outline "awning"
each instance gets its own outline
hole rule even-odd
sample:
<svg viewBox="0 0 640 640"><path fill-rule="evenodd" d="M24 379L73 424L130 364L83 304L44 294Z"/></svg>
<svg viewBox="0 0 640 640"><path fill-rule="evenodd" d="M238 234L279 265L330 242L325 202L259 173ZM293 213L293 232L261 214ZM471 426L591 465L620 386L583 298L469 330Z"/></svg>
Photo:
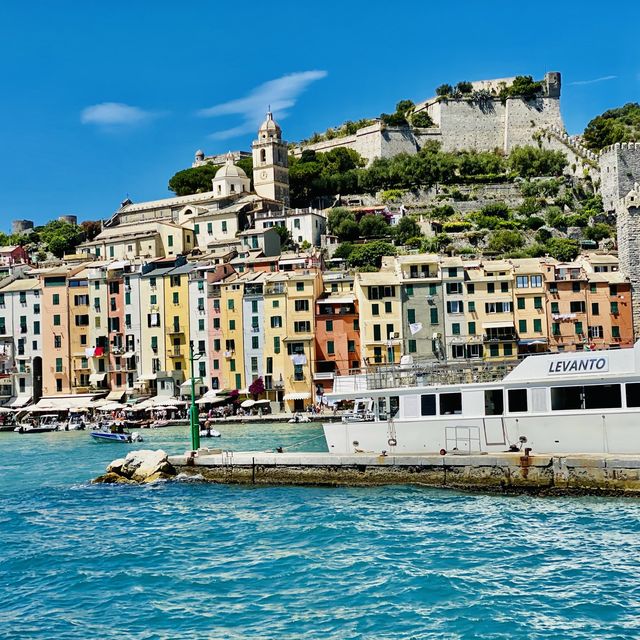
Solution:
<svg viewBox="0 0 640 640"><path fill-rule="evenodd" d="M266 399L262 399L262 400L256 400L254 406L261 405L266 405L271 403L271 401Z"/></svg>
<svg viewBox="0 0 640 640"><path fill-rule="evenodd" d="M153 373L155 374L151 374L138 377L137 381L141 382L145 382L149 381L154 380L157 378L157 374Z"/></svg>
<svg viewBox="0 0 640 640"><path fill-rule="evenodd" d="M181 383L180 386L181 388L188 389L191 387L191 378L190 378ZM194 385L201 385L202 383L202 378L199 377L195 379Z"/></svg>
<svg viewBox="0 0 640 640"><path fill-rule="evenodd" d="M104 373L98 373L90 374L89 379L90 382L93 383L97 382L101 382L105 380L107 375L106 372Z"/></svg>
<svg viewBox="0 0 640 640"><path fill-rule="evenodd" d="M196 400L196 404L200 405L201 404L222 404L228 401L228 397L211 397L207 398L206 395L198 400Z"/></svg>
<svg viewBox="0 0 640 640"><path fill-rule="evenodd" d="M135 407L138 409L151 409L163 407L181 407L188 404L184 401L179 400L170 396L155 396L140 403Z"/></svg>
<svg viewBox="0 0 640 640"><path fill-rule="evenodd" d="M136 355L136 352L134 351L128 351L124 353L124 357L129 358L130 358Z"/></svg>
<svg viewBox="0 0 640 640"><path fill-rule="evenodd" d="M294 392L283 395L283 400L304 400L312 398L310 392Z"/></svg>
<svg viewBox="0 0 640 640"><path fill-rule="evenodd" d="M121 400L124 394L124 390L113 390L106 396L106 400L111 401L117 402Z"/></svg>
<svg viewBox="0 0 640 640"><path fill-rule="evenodd" d="M127 406L118 402L109 402L102 405L98 408L101 411L111 411L120 410L128 407Z"/></svg>
<svg viewBox="0 0 640 640"><path fill-rule="evenodd" d="M487 322L482 323L483 328L514 328L514 324L513 320L503 320L505 321Z"/></svg>
<svg viewBox="0 0 640 640"><path fill-rule="evenodd" d="M76 397L67 395L63 397L47 397L41 398L37 404L30 408L31 410L36 411L48 410L53 411L62 411L87 408L91 406L91 396L81 395Z"/></svg>
<svg viewBox="0 0 640 640"><path fill-rule="evenodd" d="M11 397L3 406L7 408L20 408L26 406L31 400L33 396L21 395L23 396Z"/></svg>
<svg viewBox="0 0 640 640"><path fill-rule="evenodd" d="M240 408L250 408L254 406L255 402L255 401L251 399L247 399L242 402L240 406L242 407Z"/></svg>
<svg viewBox="0 0 640 640"><path fill-rule="evenodd" d="M518 340L519 345L520 344L527 345L532 345L547 344L548 340L545 338L535 338L533 339L522 339Z"/></svg>
<svg viewBox="0 0 640 640"><path fill-rule="evenodd" d="M114 261L107 266L107 271L114 270L122 269L124 268L130 264L129 261Z"/></svg>
<svg viewBox="0 0 640 640"><path fill-rule="evenodd" d="M320 298L315 301L319 304L331 304L335 303L342 304L353 304L355 300L354 294L349 296L335 297Z"/></svg>

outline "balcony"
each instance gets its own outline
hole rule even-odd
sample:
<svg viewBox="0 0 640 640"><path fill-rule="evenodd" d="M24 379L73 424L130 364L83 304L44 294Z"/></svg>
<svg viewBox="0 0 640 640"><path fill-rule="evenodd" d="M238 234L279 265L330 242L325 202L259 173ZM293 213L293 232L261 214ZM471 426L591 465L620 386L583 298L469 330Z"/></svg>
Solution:
<svg viewBox="0 0 640 640"><path fill-rule="evenodd" d="M168 353L169 357L173 358L177 358L182 357L185 352L186 354L186 350L184 351L180 348L174 348Z"/></svg>
<svg viewBox="0 0 640 640"><path fill-rule="evenodd" d="M280 295L285 293L286 288L284 283L279 283L277 284L267 285L265 289L265 295Z"/></svg>
<svg viewBox="0 0 640 640"><path fill-rule="evenodd" d="M411 268L409 271L403 270L402 274L404 279L439 279L437 271L431 271L428 269L417 269Z"/></svg>
<svg viewBox="0 0 640 640"><path fill-rule="evenodd" d="M355 305L342 306L338 307L333 307L329 305L320 305L318 309L317 315L322 316L338 316L353 315L356 313L355 309Z"/></svg>
<svg viewBox="0 0 640 640"><path fill-rule="evenodd" d="M518 340L518 335L514 332L503 332L505 333L496 334L492 333L483 335L483 342L488 343L514 342Z"/></svg>
<svg viewBox="0 0 640 640"><path fill-rule="evenodd" d="M313 376L314 380L319 381L329 380L333 380L335 376L335 372L315 372Z"/></svg>
<svg viewBox="0 0 640 640"><path fill-rule="evenodd" d="M167 329L167 333L171 335L176 334L180 334L185 332L185 328L181 326L178 324L172 324L174 325L169 325Z"/></svg>

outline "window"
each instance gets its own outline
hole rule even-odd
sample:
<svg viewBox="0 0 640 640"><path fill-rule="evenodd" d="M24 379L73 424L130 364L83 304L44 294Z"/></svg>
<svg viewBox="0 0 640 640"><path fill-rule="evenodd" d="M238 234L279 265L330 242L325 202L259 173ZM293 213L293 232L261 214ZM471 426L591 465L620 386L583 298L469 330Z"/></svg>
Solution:
<svg viewBox="0 0 640 640"><path fill-rule="evenodd" d="M499 352L499 345L495 344L491 344L489 348L489 353L490 357L497 357L500 355Z"/></svg>
<svg viewBox="0 0 640 640"><path fill-rule="evenodd" d="M583 326L582 322L576 322L575 325L575 331L576 335L582 335L583 333Z"/></svg>
<svg viewBox="0 0 640 640"><path fill-rule="evenodd" d="M38 321L34 321L33 326L33 331L35 335L39 335L40 333L40 322Z"/></svg>
<svg viewBox="0 0 640 640"><path fill-rule="evenodd" d="M222 221L221 225L221 229L223 233L227 233L228 229L228 225L227 221Z"/></svg>
<svg viewBox="0 0 640 640"><path fill-rule="evenodd" d="M516 287L519 288L528 288L529 286L529 280L528 276L517 276L516 279Z"/></svg>
<svg viewBox="0 0 640 640"><path fill-rule="evenodd" d="M207 233L208 235L212 235L213 233L213 226L211 222L208 222L207 225Z"/></svg>
<svg viewBox="0 0 640 640"><path fill-rule="evenodd" d="M521 412L527 412L528 408L527 399L527 393L526 389L510 389L508 392L508 409L510 413Z"/></svg>
<svg viewBox="0 0 640 640"><path fill-rule="evenodd" d="M58 349L62 347L62 340L60 335L54 335L54 348Z"/></svg>
<svg viewBox="0 0 640 640"><path fill-rule="evenodd" d="M178 305L179 303L179 292L173 292L172 296L172 300L174 305Z"/></svg>
<svg viewBox="0 0 640 640"><path fill-rule="evenodd" d="M476 310L475 301L469 301L468 304L468 311L471 312L475 312Z"/></svg>
<svg viewBox="0 0 640 640"><path fill-rule="evenodd" d="M355 346L355 341L351 340L348 340L347 344L349 353L354 353L356 349Z"/></svg>
<svg viewBox="0 0 640 640"><path fill-rule="evenodd" d="M449 267L448 270L448 277L457 277L457 268L455 267Z"/></svg>
<svg viewBox="0 0 640 640"><path fill-rule="evenodd" d="M331 320L327 320L325 324L326 324L326 331L329 332L333 332L333 321Z"/></svg>
<svg viewBox="0 0 640 640"><path fill-rule="evenodd" d="M217 338L213 340L214 347L214 351L220 351L221 347L221 340Z"/></svg>
<svg viewBox="0 0 640 640"><path fill-rule="evenodd" d="M610 304L610 308L611 314L616 315L619 313L619 309L618 302L616 301L612 301Z"/></svg>
<svg viewBox="0 0 640 640"><path fill-rule="evenodd" d="M467 286L467 293L470 294L474 294L475 292L475 284L473 283L469 283L465 286Z"/></svg>
<svg viewBox="0 0 640 640"><path fill-rule="evenodd" d="M591 306L591 314L594 315L599 315L599 303L592 303Z"/></svg>
<svg viewBox="0 0 640 640"><path fill-rule="evenodd" d="M569 410L579 410L613 408L617 408L621 407L621 389L619 384L612 385L597 385L562 387L552 387L551 392L552 410L556 411Z"/></svg>
<svg viewBox="0 0 640 640"><path fill-rule="evenodd" d="M413 324L416 320L415 309L408 309L407 312L407 320L409 324Z"/></svg>
<svg viewBox="0 0 640 640"><path fill-rule="evenodd" d="M530 283L532 288L541 288L542 286L542 276L540 275L534 275L530 276Z"/></svg>
<svg viewBox="0 0 640 640"><path fill-rule="evenodd" d="M469 322L468 325L468 333L471 335L475 335L476 333L476 322Z"/></svg>
<svg viewBox="0 0 640 640"><path fill-rule="evenodd" d="M609 286L610 297L611 296L616 296L618 292L617 287L617 285L613 284Z"/></svg>
<svg viewBox="0 0 640 640"><path fill-rule="evenodd" d="M452 358L456 359L460 359L465 357L465 350L463 345L452 345Z"/></svg>
<svg viewBox="0 0 640 640"><path fill-rule="evenodd" d="M431 416L436 415L436 394L426 394L421 396L421 416Z"/></svg>
<svg viewBox="0 0 640 640"><path fill-rule="evenodd" d="M256 357L251 357L251 371L253 372L257 372L258 370L258 358Z"/></svg>
<svg viewBox="0 0 640 640"><path fill-rule="evenodd" d="M506 356L512 356L513 354L513 345L509 343L503 345L503 355Z"/></svg>
<svg viewBox="0 0 640 640"><path fill-rule="evenodd" d="M495 292L495 284L493 283L488 283L487 286L487 293L491 294Z"/></svg>
<svg viewBox="0 0 640 640"><path fill-rule="evenodd" d="M301 292L303 292L305 287L305 286L304 282L296 282L296 291Z"/></svg>
<svg viewBox="0 0 640 640"><path fill-rule="evenodd" d="M559 312L559 303L557 302L552 302L551 305L551 312L554 314L558 314Z"/></svg>
<svg viewBox="0 0 640 640"><path fill-rule="evenodd" d="M485 310L487 314L494 313L504 313L511 312L511 308L512 306L511 302L498 302L494 303L485 303Z"/></svg>
<svg viewBox="0 0 640 640"><path fill-rule="evenodd" d="M406 285L406 287L405 289L407 297L410 297L414 295L414 289L413 285Z"/></svg>
<svg viewBox="0 0 640 640"><path fill-rule="evenodd" d="M56 326L60 326L61 324L61 316L57 314L56 313L53 317L53 325Z"/></svg>
<svg viewBox="0 0 640 640"><path fill-rule="evenodd" d="M518 297L517 300L517 307L520 311L521 310L525 309L525 298L521 297Z"/></svg>
<svg viewBox="0 0 640 640"><path fill-rule="evenodd" d="M55 361L55 369L56 373L61 373L63 370L63 359L61 358L56 358Z"/></svg>
<svg viewBox="0 0 640 640"><path fill-rule="evenodd" d="M434 296L437 294L437 285L432 283L433 284L429 284L429 295Z"/></svg>
<svg viewBox="0 0 640 640"><path fill-rule="evenodd" d="M501 292L503 293L507 293L509 290L509 283L504 281L500 283L501 285Z"/></svg>
<svg viewBox="0 0 640 640"><path fill-rule="evenodd" d="M272 303L272 307L275 308L279 308L279 300L273 300Z"/></svg>
<svg viewBox="0 0 640 640"><path fill-rule="evenodd" d="M585 311L585 302L583 301L571 301L570 304L570 312L573 313L584 313Z"/></svg>
<svg viewBox="0 0 640 640"><path fill-rule="evenodd" d="M60 303L60 298L59 294L53 294L52 297L52 304L55 305L59 305Z"/></svg>
<svg viewBox="0 0 640 640"><path fill-rule="evenodd" d="M613 326L611 327L612 333L612 337L615 338L620 338L620 327L618 326Z"/></svg>
<svg viewBox="0 0 640 640"><path fill-rule="evenodd" d="M271 328L281 328L282 326L282 317L280 316L272 316L270 319Z"/></svg>
<svg viewBox="0 0 640 640"><path fill-rule="evenodd" d="M274 352L275 354L279 354L280 352L280 338L276 336L273 340L274 344Z"/></svg>
<svg viewBox="0 0 640 640"><path fill-rule="evenodd" d="M573 282L572 285L572 292L577 293L581 292L580 291L580 282Z"/></svg>
<svg viewBox="0 0 640 640"><path fill-rule="evenodd" d="M640 383L626 383L626 401L627 407L640 407Z"/></svg>
<svg viewBox="0 0 640 640"><path fill-rule="evenodd" d="M33 307L34 314L40 314L40 305L41 304L38 303L34 304L34 309Z"/></svg>
<svg viewBox="0 0 640 640"><path fill-rule="evenodd" d="M76 316L75 317L75 326L88 326L89 324L89 316L87 315L78 315Z"/></svg>
<svg viewBox="0 0 640 640"><path fill-rule="evenodd" d="M294 331L297 333L311 333L311 325L310 321L295 321L294 324Z"/></svg>
<svg viewBox="0 0 640 640"><path fill-rule="evenodd" d="M353 330L355 331L359 331L359 319L354 319L353 324Z"/></svg>
<svg viewBox="0 0 640 640"><path fill-rule="evenodd" d="M527 321L523 319L522 319L518 321L518 328L520 333L526 333L527 331Z"/></svg>
<svg viewBox="0 0 640 640"><path fill-rule="evenodd" d="M460 324L458 323L453 323L452 326L452 334L455 335L460 335Z"/></svg>
<svg viewBox="0 0 640 640"><path fill-rule="evenodd" d="M234 319L230 320L229 321L229 330L233 331L236 328L236 324Z"/></svg>
<svg viewBox="0 0 640 640"><path fill-rule="evenodd" d="M227 309L232 311L233 309L234 311L234 300L232 299L228 299L227 304Z"/></svg>
<svg viewBox="0 0 640 640"><path fill-rule="evenodd" d="M252 349L256 350L259 349L259 337L257 336L252 336Z"/></svg>
<svg viewBox="0 0 640 640"><path fill-rule="evenodd" d="M229 361L230 370L231 372L235 372L236 368L236 360L233 358L232 357Z"/></svg>
<svg viewBox="0 0 640 640"><path fill-rule="evenodd" d="M125 295L125 303L126 305L130 305L131 303L131 294L130 292L126 292Z"/></svg>
<svg viewBox="0 0 640 640"><path fill-rule="evenodd" d="M552 324L552 334L556 336L560 335L561 331L560 330L560 324L555 322L553 323Z"/></svg>
<svg viewBox="0 0 640 640"><path fill-rule="evenodd" d="M504 398L502 389L489 389L484 392L485 415L489 416L496 415L502 415L504 412Z"/></svg>
<svg viewBox="0 0 640 640"><path fill-rule="evenodd" d="M463 306L463 301L447 301L447 312L451 314L456 313L464 313Z"/></svg>
<svg viewBox="0 0 640 640"><path fill-rule="evenodd" d="M373 337L374 341L380 341L381 339L381 328L379 324L374 324L373 327Z"/></svg>
<svg viewBox="0 0 640 640"><path fill-rule="evenodd" d="M173 237L173 235L168 235L167 242L168 240L168 247L173 247L174 242Z"/></svg>
<svg viewBox="0 0 640 640"><path fill-rule="evenodd" d="M456 282L452 282L454 283L447 283L446 286L446 290L447 294L462 294L462 283Z"/></svg>
<svg viewBox="0 0 640 640"><path fill-rule="evenodd" d="M62 379L56 379L56 392L62 392Z"/></svg>
<svg viewBox="0 0 640 640"><path fill-rule="evenodd" d="M204 331L205 329L205 320L203 319L198 319L198 330L200 331ZM217 318L214 319L214 320L215 321Z"/></svg>
<svg viewBox="0 0 640 640"><path fill-rule="evenodd" d="M330 355L334 355L335 353L335 348L334 341L327 341L327 353Z"/></svg>
<svg viewBox="0 0 640 640"><path fill-rule="evenodd" d="M538 309L538 310L542 309L542 297L534 297L534 309Z"/></svg>
<svg viewBox="0 0 640 640"><path fill-rule="evenodd" d="M392 313L392 304L390 301L386 301L385 304L385 313L389 314Z"/></svg>
<svg viewBox="0 0 640 640"><path fill-rule="evenodd" d="M541 333L542 331L542 323L541 319L534 319L533 322L533 331L537 333Z"/></svg>
<svg viewBox="0 0 640 640"><path fill-rule="evenodd" d="M462 414L462 393L442 393L440 396L440 415L457 414Z"/></svg>
<svg viewBox="0 0 640 640"><path fill-rule="evenodd" d="M597 287L596 283L590 283L590 293L597 293Z"/></svg>
<svg viewBox="0 0 640 640"><path fill-rule="evenodd" d="M296 312L298 312L305 311L305 312L309 311L309 300L304 299L306 300L295 300L294 304L294 308Z"/></svg>
<svg viewBox="0 0 640 640"><path fill-rule="evenodd" d="M439 320L438 315L438 309L436 308L431 308L430 311L430 323L433 324L438 324Z"/></svg>
<svg viewBox="0 0 640 640"><path fill-rule="evenodd" d="M372 315L374 316L378 316L379 314L379 304L375 303L373 304L372 305Z"/></svg>

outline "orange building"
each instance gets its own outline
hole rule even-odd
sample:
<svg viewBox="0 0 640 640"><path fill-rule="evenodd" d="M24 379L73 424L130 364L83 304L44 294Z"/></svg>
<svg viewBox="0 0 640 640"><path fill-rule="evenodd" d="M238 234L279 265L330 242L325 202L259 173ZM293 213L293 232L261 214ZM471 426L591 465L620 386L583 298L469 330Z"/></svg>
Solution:
<svg viewBox="0 0 640 640"><path fill-rule="evenodd" d="M315 339L316 343L316 359L314 375L314 380L316 387L316 396L332 390L334 374L347 375L350 369L356 369L360 367L360 341L359 318L357 303L353 292L325 294L316 301Z"/></svg>

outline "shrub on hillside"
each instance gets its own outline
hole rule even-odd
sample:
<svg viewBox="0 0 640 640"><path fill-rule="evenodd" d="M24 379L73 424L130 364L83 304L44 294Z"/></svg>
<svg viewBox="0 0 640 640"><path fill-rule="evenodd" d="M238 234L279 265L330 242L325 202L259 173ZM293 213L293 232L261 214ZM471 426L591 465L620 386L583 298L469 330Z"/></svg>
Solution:
<svg viewBox="0 0 640 640"><path fill-rule="evenodd" d="M497 230L492 233L489 239L488 246L488 250L500 253L508 253L520 248L524 245L524 238L520 232L511 230Z"/></svg>
<svg viewBox="0 0 640 640"><path fill-rule="evenodd" d="M565 154L559 151L546 150L531 146L517 147L512 150L508 158L508 165L511 171L522 177L551 176L560 176L568 163Z"/></svg>

